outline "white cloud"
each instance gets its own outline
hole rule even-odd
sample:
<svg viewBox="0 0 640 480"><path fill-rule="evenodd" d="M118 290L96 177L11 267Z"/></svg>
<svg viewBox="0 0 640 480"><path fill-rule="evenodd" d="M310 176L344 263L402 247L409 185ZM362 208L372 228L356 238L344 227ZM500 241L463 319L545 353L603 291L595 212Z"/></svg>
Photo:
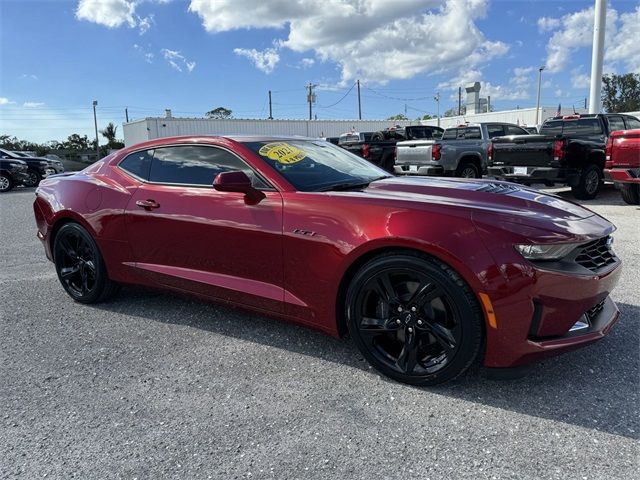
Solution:
<svg viewBox="0 0 640 480"><path fill-rule="evenodd" d="M533 72L537 69L532 66L529 67L517 67L513 69L514 76L510 79L510 83L521 86L526 86L530 85Z"/></svg>
<svg viewBox="0 0 640 480"><path fill-rule="evenodd" d="M575 54L579 49L592 47L593 38L594 8L590 7L555 19L539 18L539 26L542 19L549 25L555 25L551 30L555 30L547 44L547 54L546 67L551 72L558 72L570 67ZM615 9L609 8L607 14L605 33L605 60L610 63L610 68L614 68L616 63L624 65L627 71L640 72L640 52L635 43L640 34L640 6L635 11L619 15Z"/></svg>
<svg viewBox="0 0 640 480"><path fill-rule="evenodd" d="M196 62L187 60L179 51L177 51L166 49L162 49L161 52L163 56L169 65L181 73L185 68L189 73L192 72L196 65Z"/></svg>
<svg viewBox="0 0 640 480"><path fill-rule="evenodd" d="M505 54L509 48L505 43L488 40L476 25L476 20L486 16L488 0L404 0L398 3L385 0L299 0L294 2L290 0L215 0L191 0L189 10L199 15L206 30L213 33L239 29L260 28L288 28L286 38L278 42L278 46L302 53L312 51L322 61L336 62L340 67L342 84L358 78L368 83L385 83L390 80L410 78L421 73L453 72L461 68L472 68Z"/></svg>
<svg viewBox="0 0 640 480"><path fill-rule="evenodd" d="M14 101L12 101L5 97L0 97L0 105L9 105L17 103Z"/></svg>
<svg viewBox="0 0 640 480"><path fill-rule="evenodd" d="M34 74L30 74L24 73L20 75L20 78L23 79L38 80L38 77Z"/></svg>
<svg viewBox="0 0 640 480"><path fill-rule="evenodd" d="M45 103L43 102L36 102L28 101L23 103L23 107L28 108L36 108L45 106Z"/></svg>
<svg viewBox="0 0 640 480"><path fill-rule="evenodd" d="M280 56L275 48L268 48L262 51L259 51L255 49L249 49L235 48L234 52L236 55L244 57L250 60L255 66L257 68L267 74L272 73L280 60Z"/></svg>
<svg viewBox="0 0 640 480"><path fill-rule="evenodd" d="M561 23L560 19L556 18L542 17L537 20L538 29L542 32L551 31L560 27Z"/></svg>
<svg viewBox="0 0 640 480"><path fill-rule="evenodd" d="M137 44L134 44L133 46L135 50L141 54L147 63L153 63L153 61L155 57L154 53L148 51L143 47Z"/></svg>
<svg viewBox="0 0 640 480"><path fill-rule="evenodd" d="M109 28L116 28L126 23L131 27L136 27L136 22L134 15L136 2L131 0L80 0L76 12L76 18L103 25Z"/></svg>
<svg viewBox="0 0 640 480"><path fill-rule="evenodd" d="M300 62L300 66L304 69L312 67L315 63L315 60L312 58L302 58Z"/></svg>
<svg viewBox="0 0 640 480"><path fill-rule="evenodd" d="M571 71L571 81L573 89L587 89L590 85L590 75L583 72L583 67L582 65L576 68Z"/></svg>
<svg viewBox="0 0 640 480"><path fill-rule="evenodd" d="M138 17L138 21L137 24L139 31L139 35L144 35L151 27L155 22L153 14L151 14L145 17Z"/></svg>

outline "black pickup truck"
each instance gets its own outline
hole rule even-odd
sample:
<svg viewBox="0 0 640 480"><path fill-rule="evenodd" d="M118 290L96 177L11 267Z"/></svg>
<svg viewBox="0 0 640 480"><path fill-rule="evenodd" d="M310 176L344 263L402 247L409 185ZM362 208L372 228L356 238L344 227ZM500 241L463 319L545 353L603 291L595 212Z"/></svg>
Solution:
<svg viewBox="0 0 640 480"><path fill-rule="evenodd" d="M353 132L342 134L339 139L338 145L343 148L367 160L391 173L394 173L395 154L396 142L407 140L432 139L440 139L444 130L442 128L434 126L414 125L415 126L397 127L393 127L383 131L373 132Z"/></svg>
<svg viewBox="0 0 640 480"><path fill-rule="evenodd" d="M571 186L573 195L579 199L591 199L596 197L604 178L605 148L609 134L613 131L640 127L640 120L632 116L619 114L581 114L551 118L544 122L538 134L494 138L489 149L488 174L497 178L527 184L541 183L551 186L557 183Z"/></svg>

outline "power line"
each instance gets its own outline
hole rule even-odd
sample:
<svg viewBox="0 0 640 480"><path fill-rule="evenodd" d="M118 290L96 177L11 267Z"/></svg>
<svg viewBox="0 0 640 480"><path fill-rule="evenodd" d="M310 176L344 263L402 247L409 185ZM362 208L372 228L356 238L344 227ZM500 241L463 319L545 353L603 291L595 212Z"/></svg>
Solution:
<svg viewBox="0 0 640 480"><path fill-rule="evenodd" d="M330 105L326 106L318 105L318 108L322 108L325 109L330 108L340 103L346 98L356 85L356 83L354 83L344 95L336 102Z"/></svg>

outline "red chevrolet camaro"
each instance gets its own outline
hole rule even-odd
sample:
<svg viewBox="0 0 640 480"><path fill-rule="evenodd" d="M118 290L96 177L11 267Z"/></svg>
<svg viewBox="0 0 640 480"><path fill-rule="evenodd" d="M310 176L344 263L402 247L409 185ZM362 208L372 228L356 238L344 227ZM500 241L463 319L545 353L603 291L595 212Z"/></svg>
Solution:
<svg viewBox="0 0 640 480"><path fill-rule="evenodd" d="M620 315L609 295L619 278L621 263L611 248L613 225L593 212L560 198L502 181L395 177L331 143L312 139L251 137L188 137L161 138L124 149L77 173L52 176L41 182L34 205L38 234L48 258L54 262L62 286L75 301L86 303L104 301L121 284L139 284L185 292L273 315L338 336L348 333L372 366L396 380L417 385L431 385L455 378L477 360L489 367L514 367L592 343L606 335Z"/></svg>

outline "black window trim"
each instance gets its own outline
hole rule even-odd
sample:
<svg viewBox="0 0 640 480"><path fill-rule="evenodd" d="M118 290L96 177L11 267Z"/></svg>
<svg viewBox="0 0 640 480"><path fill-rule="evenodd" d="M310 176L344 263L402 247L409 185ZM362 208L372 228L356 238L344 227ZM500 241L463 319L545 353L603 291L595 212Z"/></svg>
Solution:
<svg viewBox="0 0 640 480"><path fill-rule="evenodd" d="M278 191L266 178L252 167L240 156L228 148L223 146L204 144L182 143L178 143L176 144L169 144L152 147L142 148L131 152L118 162L116 166L119 170L141 182L147 184L185 187L196 188L206 188L213 189L213 185L160 182L155 182L148 179L144 179L132 173L119 165L132 154L153 150L155 155L155 150L162 148L189 146L216 148L226 151L236 157L252 171L257 178L267 185L267 187L261 188L256 188L256 190L263 191Z"/></svg>

